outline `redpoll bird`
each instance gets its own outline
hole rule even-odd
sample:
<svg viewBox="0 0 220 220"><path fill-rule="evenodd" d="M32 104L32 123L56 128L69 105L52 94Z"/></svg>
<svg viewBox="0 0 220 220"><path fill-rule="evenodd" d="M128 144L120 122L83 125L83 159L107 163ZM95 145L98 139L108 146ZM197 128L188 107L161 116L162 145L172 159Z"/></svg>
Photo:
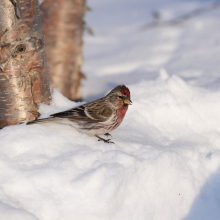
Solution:
<svg viewBox="0 0 220 220"><path fill-rule="evenodd" d="M26 123L28 124L53 122L60 122L71 125L81 132L89 134L94 135L100 139L97 140L101 140L107 143L114 143L107 139L102 138L98 135L102 135L111 136L109 132L117 128L122 122L128 108L128 105L132 105L132 101L130 99L130 92L128 88L124 85L120 85L116 87L104 97L86 104L77 107L63 112L52 114L50 118L40 119Z"/></svg>

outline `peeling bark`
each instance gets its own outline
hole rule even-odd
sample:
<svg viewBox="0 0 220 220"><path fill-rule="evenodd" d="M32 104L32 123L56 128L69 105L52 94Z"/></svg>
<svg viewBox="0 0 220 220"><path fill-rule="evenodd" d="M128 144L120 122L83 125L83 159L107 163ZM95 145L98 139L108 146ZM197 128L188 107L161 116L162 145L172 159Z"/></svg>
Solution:
<svg viewBox="0 0 220 220"><path fill-rule="evenodd" d="M82 48L83 42L82 40L84 25L83 17L87 8L86 9L85 0L45 0L41 5L41 10L43 31L45 38L46 53L49 69L49 74L50 78L51 86L57 88L63 95L72 100L76 100L81 99L81 93L80 88L81 78L85 76L81 73L82 59Z"/></svg>
<svg viewBox="0 0 220 220"><path fill-rule="evenodd" d="M49 99L50 95L48 78L47 73L45 55L43 49L43 42L40 24L39 12L37 4L38 4L37 0L1 0L0 5L0 128L10 125L18 124L27 121L36 119L39 115L38 110L38 103L45 103L49 104Z"/></svg>

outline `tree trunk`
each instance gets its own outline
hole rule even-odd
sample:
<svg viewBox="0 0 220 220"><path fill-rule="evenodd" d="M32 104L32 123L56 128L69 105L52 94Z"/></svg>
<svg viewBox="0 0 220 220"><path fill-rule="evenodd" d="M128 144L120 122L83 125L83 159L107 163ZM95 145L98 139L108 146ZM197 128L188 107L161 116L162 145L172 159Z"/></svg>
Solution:
<svg viewBox="0 0 220 220"><path fill-rule="evenodd" d="M80 85L83 74L81 74L82 56L82 48L83 42L82 40L84 24L83 17L86 11L85 0L45 0L41 5L41 10L43 31L45 38L46 53L49 69L49 74L50 78L51 86L57 88L63 95L72 100L76 100L81 99Z"/></svg>
<svg viewBox="0 0 220 220"><path fill-rule="evenodd" d="M1 0L0 5L0 128L8 125L12 125L27 121L36 119L39 115L37 111L38 103L49 103L50 92L46 66L45 56L43 48L43 42L40 23L38 5L37 0Z"/></svg>

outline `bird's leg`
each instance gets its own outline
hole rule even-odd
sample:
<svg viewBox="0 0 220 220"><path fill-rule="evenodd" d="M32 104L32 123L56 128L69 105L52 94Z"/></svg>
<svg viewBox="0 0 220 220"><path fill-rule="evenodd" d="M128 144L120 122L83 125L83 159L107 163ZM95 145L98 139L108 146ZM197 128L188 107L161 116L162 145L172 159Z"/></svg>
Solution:
<svg viewBox="0 0 220 220"><path fill-rule="evenodd" d="M95 135L98 139L99 138L98 141L103 141L105 143L113 143L114 145L114 142L110 141L112 139L105 139L100 137L101 136Z"/></svg>
<svg viewBox="0 0 220 220"><path fill-rule="evenodd" d="M105 133L104 135L108 137L109 135L112 139L112 135L109 133Z"/></svg>

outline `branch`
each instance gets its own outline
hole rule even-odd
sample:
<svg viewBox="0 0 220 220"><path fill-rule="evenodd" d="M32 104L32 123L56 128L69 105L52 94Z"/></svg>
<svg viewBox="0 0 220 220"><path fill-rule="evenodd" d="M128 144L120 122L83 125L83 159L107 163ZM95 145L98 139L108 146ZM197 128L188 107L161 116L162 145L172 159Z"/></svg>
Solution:
<svg viewBox="0 0 220 220"><path fill-rule="evenodd" d="M220 2L215 2L195 10L188 13L175 18L167 21L159 21L158 19L159 17L157 12L157 14L156 19L149 23L144 25L140 28L140 30L145 31L154 28L168 26L172 26L180 24L187 21L188 20L199 15L216 9L219 7L220 7Z"/></svg>

